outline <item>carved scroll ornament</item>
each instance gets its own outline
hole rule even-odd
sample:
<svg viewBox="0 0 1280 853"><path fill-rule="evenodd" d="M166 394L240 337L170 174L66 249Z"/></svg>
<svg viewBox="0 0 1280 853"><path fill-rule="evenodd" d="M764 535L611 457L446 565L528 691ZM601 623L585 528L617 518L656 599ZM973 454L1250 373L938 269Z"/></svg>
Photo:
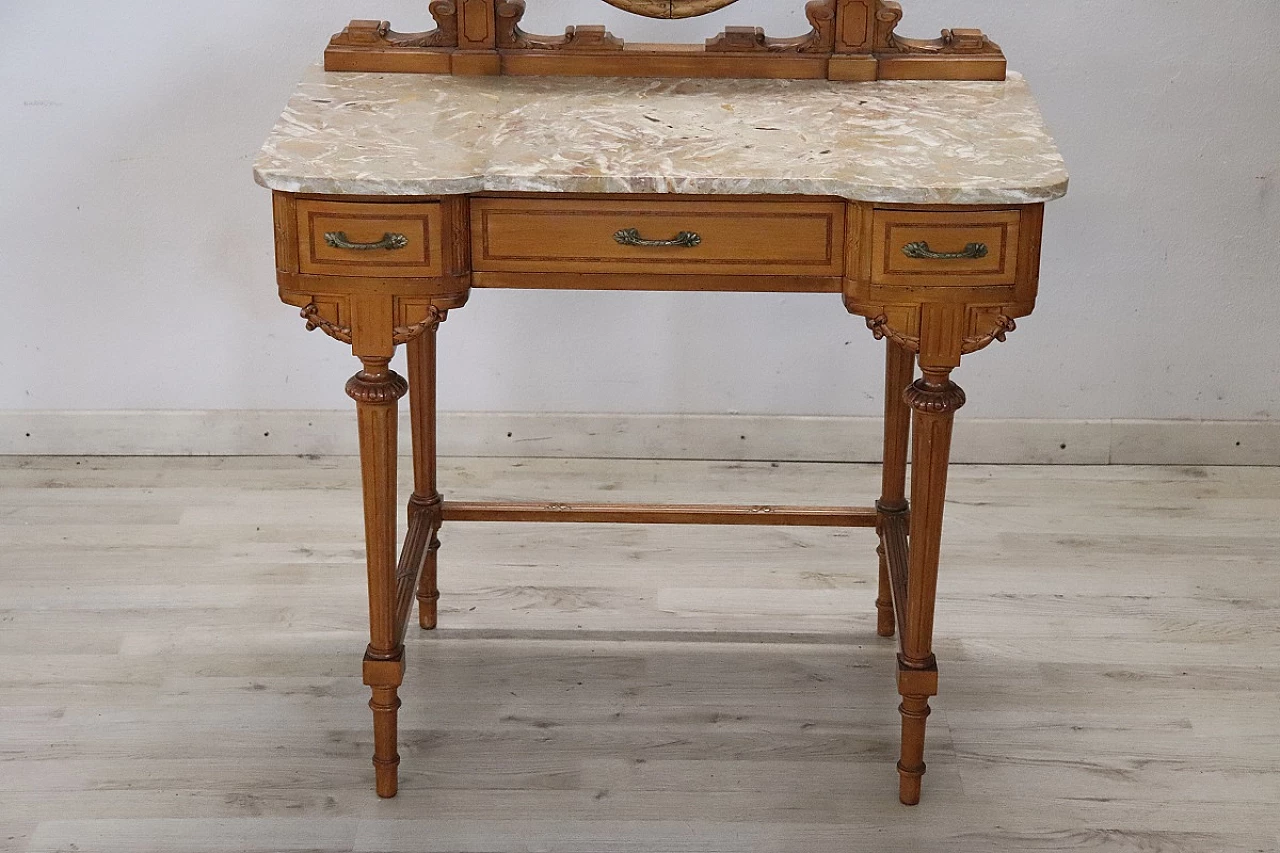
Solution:
<svg viewBox="0 0 1280 853"><path fill-rule="evenodd" d="M772 38L767 36L762 28L740 27L729 27L722 33L706 42L706 52L713 52L830 53L835 49L836 0L813 0L806 5L806 15L812 27L810 34L794 38Z"/></svg>
<svg viewBox="0 0 1280 853"><path fill-rule="evenodd" d="M563 50L620 51L624 49L624 42L600 26L588 26L568 27L563 37L536 35L525 32L518 26L526 11L526 0L505 0L497 5L498 33L497 37L499 47L506 49L537 50Z"/></svg>
<svg viewBox="0 0 1280 853"><path fill-rule="evenodd" d="M895 30L903 18L903 10L900 3L890 0L881 0L876 16L875 52L926 55L1003 55L1000 48L978 29L944 29L939 39L913 39L896 35Z"/></svg>
<svg viewBox="0 0 1280 853"><path fill-rule="evenodd" d="M334 37L331 43L331 47L355 47L367 49L386 48L456 48L458 44L458 25L457 6L455 0L436 0L430 4L429 10L437 24L436 30L418 33L399 33L391 30L389 22L367 21L354 21L340 34Z"/></svg>
<svg viewBox="0 0 1280 853"><path fill-rule="evenodd" d="M793 38L769 38L763 29L751 27L729 27L719 35L706 41L705 50L709 53L832 53L835 42L836 0L811 0L806 7L806 14L812 27L811 33ZM527 33L518 26L527 10L526 0L502 0L497 7L499 47L506 49L600 52L625 50L625 42L600 26L572 26L567 28L564 36L546 36ZM668 3L637 3L636 6L655 7L653 14L637 11L618 2L612 4L651 17L690 17L707 13L737 0L717 4L701 4L709 7L702 11L670 15L656 13L658 6L666 7Z"/></svg>

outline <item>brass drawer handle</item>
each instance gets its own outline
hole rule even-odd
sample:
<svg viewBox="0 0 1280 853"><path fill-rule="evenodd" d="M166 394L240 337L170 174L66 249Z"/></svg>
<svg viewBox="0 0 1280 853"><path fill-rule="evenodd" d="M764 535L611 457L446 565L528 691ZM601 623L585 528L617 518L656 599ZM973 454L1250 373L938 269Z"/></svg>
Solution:
<svg viewBox="0 0 1280 853"><path fill-rule="evenodd" d="M989 253L989 247L984 243L976 242L968 244L962 252L942 253L932 251L927 241L908 243L903 249L903 253L910 258L924 260L973 260L985 258Z"/></svg>
<svg viewBox="0 0 1280 853"><path fill-rule="evenodd" d="M670 240L647 240L642 238L638 229L623 229L614 234L615 241L624 246L654 248L671 247L692 248L701 245L702 239L698 233L685 231Z"/></svg>
<svg viewBox="0 0 1280 853"><path fill-rule="evenodd" d="M406 248L409 244L409 240L405 235L396 233L386 233L381 240L373 243L359 243L350 241L345 232L329 232L324 235L327 244L332 248L345 250L366 251L383 250L392 251Z"/></svg>

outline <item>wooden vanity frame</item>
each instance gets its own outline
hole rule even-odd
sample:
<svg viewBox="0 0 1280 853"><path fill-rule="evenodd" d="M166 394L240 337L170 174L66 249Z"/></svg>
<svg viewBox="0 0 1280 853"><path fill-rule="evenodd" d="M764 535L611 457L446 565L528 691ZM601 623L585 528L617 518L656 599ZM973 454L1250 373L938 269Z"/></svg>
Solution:
<svg viewBox="0 0 1280 853"><path fill-rule="evenodd" d="M977 29L947 29L936 39L910 39L895 34L903 13L900 4L891 0L812 0L805 5L811 32L794 38L775 38L756 27L731 27L702 45L627 44L600 26L570 26L563 35L547 36L526 33L518 26L526 10L526 0L435 0L429 7L438 28L423 33L397 33L384 21L356 20L332 40L325 54L325 70L473 75L529 75L807 79L855 81L892 80L1004 80L1007 62L1000 48Z"/></svg>
<svg viewBox="0 0 1280 853"><path fill-rule="evenodd" d="M808 196L480 193L440 196L322 195L276 191L273 198L280 297L300 309L307 325L351 346L363 367L345 387L357 404L363 483L371 636L364 660L364 681L372 689L377 794L389 798L397 792L397 714L405 668L405 639L415 599L422 629L437 626L439 532L444 522L541 522L868 527L879 533L878 634L898 637L897 683L901 698L900 800L912 806L920 801L926 721L939 679L931 640L953 419L966 397L950 376L963 357L1001 340L1035 307L1044 204L902 205ZM887 345L883 485L874 507L833 507L456 502L445 500L438 491L436 453L436 334L447 314L466 305L472 288L833 293ZM352 22L326 52L326 69L371 72L874 79L1004 79L1004 55L977 31L949 31L937 42L913 42L893 35L902 8L885 0L812 0L806 9L814 30L806 37L776 41L753 29L732 29L698 49L625 45L599 28L572 28L559 40L521 32L522 0L436 0L430 7L439 27L430 33L399 35L382 22ZM404 544L397 555L397 404L410 395L414 483ZM400 378L388 365L400 344L408 348L409 379ZM650 0L608 0L616 5L661 4ZM914 461L908 487L908 449Z"/></svg>
<svg viewBox="0 0 1280 853"><path fill-rule="evenodd" d="M878 634L890 638L899 627L898 682L902 728L900 800L919 803L928 699L937 693L938 671L932 648L933 618L952 423L966 396L950 377L962 357L1003 338L1035 306L1044 205L950 206L885 205L816 197L531 194L517 193L432 197L322 196L276 192L274 198L280 297L300 309L309 327L350 345L364 367L346 386L358 407L370 600L371 640L364 659L364 679L373 692L377 792L387 798L397 791L396 719L404 670L404 641L415 597L422 629L437 626L439 532L444 522L543 522L868 527L879 533ZM436 480L436 332L449 311L465 306L472 288L837 293L887 346L883 488L874 507L606 505L444 501ZM410 393L415 484L404 545L397 560L396 509L397 402ZM667 238L677 222L683 234L735 240L745 263L726 262L715 246L624 246L618 239L627 230ZM351 249L346 263L333 261L329 239L371 245L406 235L403 255L385 250ZM388 368L395 348L408 345L408 381ZM908 502L907 463L909 444L914 462Z"/></svg>

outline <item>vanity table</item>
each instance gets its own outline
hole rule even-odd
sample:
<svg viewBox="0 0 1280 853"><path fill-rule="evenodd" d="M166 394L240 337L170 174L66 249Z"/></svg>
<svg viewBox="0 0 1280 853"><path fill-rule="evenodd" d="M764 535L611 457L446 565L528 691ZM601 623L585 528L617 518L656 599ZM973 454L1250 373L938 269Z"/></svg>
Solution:
<svg viewBox="0 0 1280 853"><path fill-rule="evenodd" d="M357 406L362 466L371 638L364 657L364 681L372 689L377 794L397 793L397 711L405 667L404 641L416 599L422 629L436 626L438 535L444 522L538 522L873 527L879 535L878 634L898 637L897 687L901 697L900 800L911 805L920 800L926 718L939 681L931 639L953 418L966 397L950 376L963 358L1005 338L1036 303L1044 204L1066 192L1067 174L1024 79L1007 73L1000 50L978 31L956 29L928 42L897 37L901 8L885 0L814 0L805 8L813 31L795 38L773 38L756 28L734 27L702 46L628 45L599 27L570 27L563 36L534 36L519 28L524 2L436 0L430 7L439 27L428 33L400 34L381 21L357 21L332 40L324 69L309 70L256 163L256 180L273 191L279 293L310 327L350 346L363 367L345 386ZM472 288L830 293L887 343L884 484L874 507L605 505L455 502L442 498L436 483L436 334L449 312L465 307ZM397 405L407 392L411 410L414 482L403 546L397 550ZM705 14L734 0L606 0L636 14L671 18ZM388 367L398 345L408 347L408 380Z"/></svg>

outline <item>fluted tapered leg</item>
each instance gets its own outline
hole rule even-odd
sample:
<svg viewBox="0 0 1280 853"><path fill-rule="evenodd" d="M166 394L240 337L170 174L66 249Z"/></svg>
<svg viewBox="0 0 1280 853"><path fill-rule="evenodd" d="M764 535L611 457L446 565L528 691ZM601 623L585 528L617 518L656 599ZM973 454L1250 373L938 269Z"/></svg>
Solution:
<svg viewBox="0 0 1280 853"><path fill-rule="evenodd" d="M371 708L374 716L376 789L379 796L394 797L397 791L397 714L400 703L397 692L404 675L404 649L397 630L396 527L397 404L407 391L407 382L389 369L389 359L365 358L363 369L347 383L346 391L357 403L361 458L370 614L370 642L364 658L364 681L372 690Z"/></svg>
<svg viewBox="0 0 1280 853"><path fill-rule="evenodd" d="M898 769L900 773L900 799L904 804L915 805L920 801L922 776L926 772L923 756L929 697L937 694L937 664L931 649L943 515L954 414L965 402L964 392L950 380L950 370L926 370L923 377L909 387L903 398L914 411L911 484L910 551L908 563L906 625L899 626L902 633L899 661L899 691L902 696L902 749Z"/></svg>
<svg viewBox="0 0 1280 853"><path fill-rule="evenodd" d="M886 363L884 436L884 453L881 497L877 504L880 515L879 580L877 601L877 631L880 637L892 637L896 629L888 562L884 542L884 521L888 516L900 515L908 511L906 492L907 461L912 411L904 399L904 394L914 379L915 355L889 338L887 342Z"/></svg>
<svg viewBox="0 0 1280 853"><path fill-rule="evenodd" d="M437 471L436 326L432 326L407 345L410 381L410 398L415 486L410 512L426 512L432 515L430 541L417 589L420 628L429 630L436 628L439 593L437 582L438 552L440 544L437 534L440 526L441 500L437 484Z"/></svg>

